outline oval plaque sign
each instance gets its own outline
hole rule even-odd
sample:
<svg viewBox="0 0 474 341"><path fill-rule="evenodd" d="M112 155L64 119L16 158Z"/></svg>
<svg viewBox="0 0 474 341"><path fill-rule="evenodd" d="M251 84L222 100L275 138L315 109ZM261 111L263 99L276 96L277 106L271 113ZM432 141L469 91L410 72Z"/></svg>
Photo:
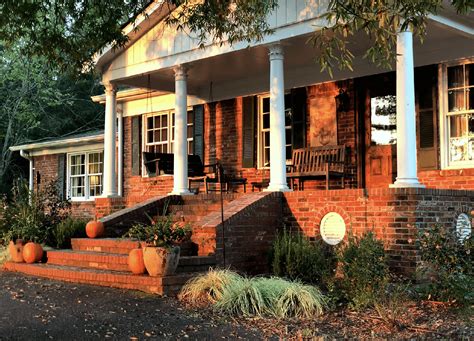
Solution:
<svg viewBox="0 0 474 341"><path fill-rule="evenodd" d="M472 228L470 219L468 215L464 213L461 213L458 217L456 221L456 231L458 235L460 243L461 242L462 242L470 236L472 232Z"/></svg>
<svg viewBox="0 0 474 341"><path fill-rule="evenodd" d="M344 220L341 215L335 212L328 212L322 219L320 225L320 233L322 238L327 244L332 245L336 245L342 241L345 235L346 231L346 225Z"/></svg>

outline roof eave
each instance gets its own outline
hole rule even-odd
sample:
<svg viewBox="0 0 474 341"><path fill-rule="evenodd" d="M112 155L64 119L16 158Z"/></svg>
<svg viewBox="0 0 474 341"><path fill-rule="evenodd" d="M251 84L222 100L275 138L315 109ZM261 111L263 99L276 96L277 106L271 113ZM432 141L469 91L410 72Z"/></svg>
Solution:
<svg viewBox="0 0 474 341"><path fill-rule="evenodd" d="M100 134L83 137L74 138L68 139L47 141L45 142L32 143L21 145L14 146L10 147L10 151L22 151L20 150L26 151L39 150L49 148L61 147L68 146L72 145L85 144L93 142L98 142L103 141L104 137L103 133Z"/></svg>

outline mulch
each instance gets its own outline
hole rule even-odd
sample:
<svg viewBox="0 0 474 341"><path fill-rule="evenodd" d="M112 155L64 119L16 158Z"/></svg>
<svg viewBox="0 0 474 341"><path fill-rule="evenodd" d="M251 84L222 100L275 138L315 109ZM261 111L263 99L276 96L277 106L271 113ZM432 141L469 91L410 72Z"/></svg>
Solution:
<svg viewBox="0 0 474 341"><path fill-rule="evenodd" d="M210 309L195 309L187 307L173 298L156 296L137 292L54 281L0 271L0 340L47 340L51 339L62 340L117 339L126 340L157 339L162 340L197 340L237 339L256 340L262 339L309 340L355 339L420 339L424 340L443 339L465 340L474 339L474 321L471 309L458 310L446 304L434 302L404 302L402 307L397 307L397 313L392 317L388 311L380 313L375 310L357 312L346 309L337 309L315 319L287 321L265 318L233 318L215 315Z"/></svg>

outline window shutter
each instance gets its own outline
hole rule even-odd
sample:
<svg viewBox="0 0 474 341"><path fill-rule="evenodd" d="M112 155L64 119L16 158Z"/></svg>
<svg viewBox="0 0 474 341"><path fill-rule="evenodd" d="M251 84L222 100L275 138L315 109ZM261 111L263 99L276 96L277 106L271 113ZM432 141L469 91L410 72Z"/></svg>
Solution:
<svg viewBox="0 0 474 341"><path fill-rule="evenodd" d="M61 199L64 199L66 196L66 180L67 182L66 175L66 155L67 154L63 153L58 155L58 171L57 182L58 192Z"/></svg>
<svg viewBox="0 0 474 341"><path fill-rule="evenodd" d="M251 168L255 167L255 105L256 103L255 96L251 96L243 98L242 109L243 114L242 121L243 119L242 150L242 168Z"/></svg>
<svg viewBox="0 0 474 341"><path fill-rule="evenodd" d="M200 156L201 160L204 161L204 105L197 105L193 107L194 121L193 143L194 147L194 154Z"/></svg>
<svg viewBox="0 0 474 341"><path fill-rule="evenodd" d="M307 98L306 87L291 89L292 109L293 120L292 123L292 145L293 149L302 148L306 147L306 122L307 102Z"/></svg>
<svg viewBox="0 0 474 341"><path fill-rule="evenodd" d="M140 160L141 155L140 142L140 122L141 116L133 116L131 119L131 144L132 142L131 151L131 173L134 177L140 175Z"/></svg>
<svg viewBox="0 0 474 341"><path fill-rule="evenodd" d="M435 139L434 131L435 131L433 112L432 110L428 110L424 111L419 111L419 124L420 148L430 148L434 147Z"/></svg>

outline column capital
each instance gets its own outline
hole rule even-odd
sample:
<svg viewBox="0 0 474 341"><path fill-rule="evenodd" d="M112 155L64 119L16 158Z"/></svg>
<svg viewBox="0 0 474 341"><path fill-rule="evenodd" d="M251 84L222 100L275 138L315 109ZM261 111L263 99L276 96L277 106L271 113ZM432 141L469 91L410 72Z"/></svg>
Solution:
<svg viewBox="0 0 474 341"><path fill-rule="evenodd" d="M182 65L178 65L173 68L175 75L175 80L183 80L187 79L187 73L188 69L186 66Z"/></svg>
<svg viewBox="0 0 474 341"><path fill-rule="evenodd" d="M114 95L117 91L115 84L108 82L107 83L103 83L103 85L105 89L106 94L113 93Z"/></svg>
<svg viewBox="0 0 474 341"><path fill-rule="evenodd" d="M284 54L282 45L280 43L276 43L268 46L269 52L269 56L270 60L281 60L284 58Z"/></svg>

